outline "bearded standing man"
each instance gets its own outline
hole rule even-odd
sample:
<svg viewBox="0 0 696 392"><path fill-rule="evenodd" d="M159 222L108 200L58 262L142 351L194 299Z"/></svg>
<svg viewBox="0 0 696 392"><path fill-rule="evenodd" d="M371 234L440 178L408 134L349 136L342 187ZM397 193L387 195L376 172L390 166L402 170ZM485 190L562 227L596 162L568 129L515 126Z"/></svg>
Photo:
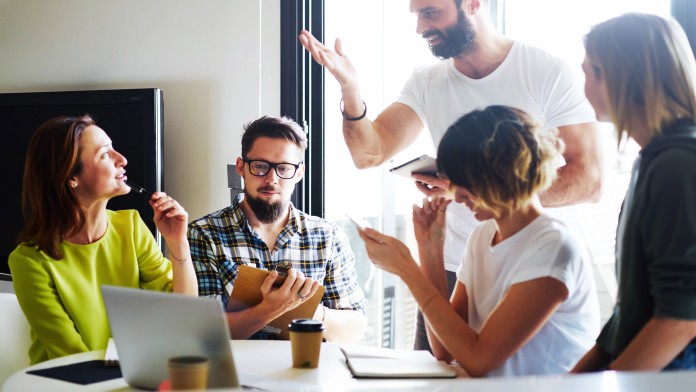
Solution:
<svg viewBox="0 0 696 392"><path fill-rule="evenodd" d="M558 170L558 177L551 188L540 196L544 207L560 207L586 202L597 202L601 193L602 170L594 112L583 95L582 81L569 65L537 48L504 36L495 30L491 19L487 0L410 0L410 11L417 15L416 32L425 39L434 55L442 60L436 64L417 70L406 83L399 98L371 121L367 116L367 105L361 98L356 70L343 51L338 39L333 50L326 47L305 30L299 36L300 41L318 63L325 67L340 84L342 97L343 134L355 165L360 169L379 166L412 143L426 126L436 147L447 129L456 119L473 110L491 105L506 105L523 110L546 127L556 127L565 144L564 163ZM448 300L456 281L456 271L459 267L469 235L477 223L470 211L462 205L451 203L447 210L444 258L446 273L436 279L437 288ZM414 175L417 187L428 196L446 196L448 181L425 175ZM419 312L414 349L429 349L422 316ZM572 228L579 228L574 213L565 208L556 213Z"/></svg>
<svg viewBox="0 0 696 392"><path fill-rule="evenodd" d="M236 171L244 180L244 192L236 197L230 206L193 221L189 226L188 236L199 287L199 296L218 298L226 309L241 264L272 271L260 287L264 299L257 305L240 311L226 313L233 339L274 339L264 327L279 316L295 308L315 293L319 285L325 286L325 292L313 318L322 321L325 327L324 336L328 341L355 342L361 338L367 325L365 297L358 284L354 263L355 259L346 236L337 225L320 218L308 215L294 208L290 200L296 184L302 179L304 172L303 158L307 147L307 139L301 127L288 118L264 116L246 126L242 139L242 156L236 159ZM289 263L293 265L281 287L272 287L278 275L276 266Z"/></svg>

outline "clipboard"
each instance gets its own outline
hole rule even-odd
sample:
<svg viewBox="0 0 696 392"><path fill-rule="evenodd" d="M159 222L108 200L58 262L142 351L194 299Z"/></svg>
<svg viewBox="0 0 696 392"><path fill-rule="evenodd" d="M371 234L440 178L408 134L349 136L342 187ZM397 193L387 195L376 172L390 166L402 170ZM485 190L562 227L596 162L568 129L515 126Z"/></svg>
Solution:
<svg viewBox="0 0 696 392"><path fill-rule="evenodd" d="M238 274L227 307L227 311L240 311L256 305L262 301L263 297L260 287L264 280L272 272L245 265L238 266ZM294 319L303 318L312 318L324 294L325 290L324 286L320 286L313 296L305 300L300 306L285 313L269 323L268 325L280 330L280 339L285 340L289 340L288 324Z"/></svg>

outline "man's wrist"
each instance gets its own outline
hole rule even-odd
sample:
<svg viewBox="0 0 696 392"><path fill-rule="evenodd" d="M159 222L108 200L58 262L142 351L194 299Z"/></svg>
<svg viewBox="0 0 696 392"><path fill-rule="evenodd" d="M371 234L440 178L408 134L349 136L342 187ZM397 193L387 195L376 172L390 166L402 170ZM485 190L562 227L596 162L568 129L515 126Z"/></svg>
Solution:
<svg viewBox="0 0 696 392"><path fill-rule="evenodd" d="M342 115L345 120L350 121L359 121L366 117L367 109L366 103L362 100L363 110L362 108L362 113L358 115L353 115L353 113L350 114L345 111L344 105L344 101L345 100L341 99L340 104L340 110Z"/></svg>

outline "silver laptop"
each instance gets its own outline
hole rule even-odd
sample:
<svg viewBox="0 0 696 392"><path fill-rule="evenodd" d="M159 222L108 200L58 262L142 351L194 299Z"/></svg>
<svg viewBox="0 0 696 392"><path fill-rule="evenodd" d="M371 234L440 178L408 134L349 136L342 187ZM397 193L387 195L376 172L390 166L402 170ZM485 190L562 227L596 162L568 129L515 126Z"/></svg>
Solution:
<svg viewBox="0 0 696 392"><path fill-rule="evenodd" d="M123 377L128 384L134 387L156 389L163 380L167 378L167 361L170 357L186 355L206 356L211 360L208 384L208 388L240 387L231 351L229 331L220 303L212 299L104 285L101 289L117 351Z"/></svg>

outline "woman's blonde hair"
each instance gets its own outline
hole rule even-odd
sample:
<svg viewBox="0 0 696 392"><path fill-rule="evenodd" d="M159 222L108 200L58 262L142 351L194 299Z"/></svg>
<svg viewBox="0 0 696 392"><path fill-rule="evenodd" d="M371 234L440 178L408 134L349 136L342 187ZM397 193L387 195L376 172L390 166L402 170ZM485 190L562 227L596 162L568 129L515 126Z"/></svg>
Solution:
<svg viewBox="0 0 696 392"><path fill-rule="evenodd" d="M477 110L466 114L449 127L438 147L437 162L439 172L449 179L451 184L465 188L477 196L476 207L483 207L493 212L498 217L505 213L510 213L529 202L534 195L550 187L557 175L556 168L557 159L564 149L562 141L558 138L556 129L543 129L527 114L519 109L503 106L490 106L482 110Z"/></svg>
<svg viewBox="0 0 696 392"><path fill-rule="evenodd" d="M608 113L619 135L628 130L632 122L638 121L646 124L651 137L661 134L663 128L680 118L696 118L696 62L686 35L678 22L655 15L636 13L629 13L608 20L593 27L585 38L585 50L596 76L603 81L606 88Z"/></svg>

